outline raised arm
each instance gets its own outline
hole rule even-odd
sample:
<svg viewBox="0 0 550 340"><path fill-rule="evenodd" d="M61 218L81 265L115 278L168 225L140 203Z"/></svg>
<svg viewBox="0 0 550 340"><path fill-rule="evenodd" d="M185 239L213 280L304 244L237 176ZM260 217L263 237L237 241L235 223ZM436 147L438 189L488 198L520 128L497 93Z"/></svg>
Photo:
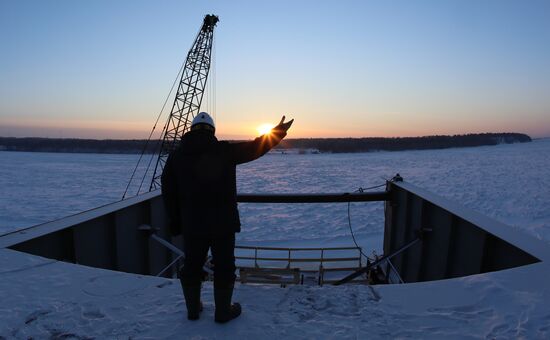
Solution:
<svg viewBox="0 0 550 340"><path fill-rule="evenodd" d="M252 141L230 144L230 152L236 164L246 163L254 160L262 156L274 147L287 135L287 131L291 126L294 120L293 119L285 123L285 116L283 116L279 124L272 129L271 132L265 134Z"/></svg>

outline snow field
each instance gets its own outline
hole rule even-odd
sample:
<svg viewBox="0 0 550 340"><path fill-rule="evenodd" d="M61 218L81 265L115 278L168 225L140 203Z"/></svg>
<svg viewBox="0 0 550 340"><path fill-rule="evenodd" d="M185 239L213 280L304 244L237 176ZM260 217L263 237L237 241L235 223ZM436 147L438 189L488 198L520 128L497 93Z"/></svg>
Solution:
<svg viewBox="0 0 550 340"><path fill-rule="evenodd" d="M547 261L515 269L451 280L414 284L370 287L351 285L338 287L299 286L237 285L235 300L242 303L244 312L240 318L226 325L218 325L213 322L212 283L205 283L203 291L205 310L199 322L186 321L185 307L178 281L120 273L69 264L2 249L0 253L0 339L57 338L73 339L182 338L202 339L221 338L241 338L355 339L359 338L506 339L513 338L550 339L550 266ZM531 143L462 149L330 155L270 155L238 169L239 192L347 192L381 183L398 172L409 181L519 229L550 243L550 179L547 174L550 167L550 139ZM0 233L57 218L119 199L137 157L126 155L82 155L15 153L0 152ZM238 237L238 243L286 246L320 246L351 245L345 204L284 205L280 204L240 204L243 231ZM383 216L381 203L354 203L351 210L353 227L357 239L368 253L382 242Z"/></svg>
<svg viewBox="0 0 550 340"><path fill-rule="evenodd" d="M550 242L550 178L547 174L550 167L550 138L529 143L457 149L351 154L288 155L270 154L258 160L238 167L238 191L250 193L299 193L352 192L361 187L368 187L384 183L384 178L390 178L398 172L408 181L505 223L521 229L540 239ZM0 152L0 233L52 220L115 201L121 198L138 156L134 155L60 154ZM238 236L239 243L285 244L303 243L325 245L350 245L346 204L240 204L242 231ZM382 203L352 203L351 214L353 229L359 241L377 238L381 243L383 226Z"/></svg>
<svg viewBox="0 0 550 340"><path fill-rule="evenodd" d="M211 282L203 285L202 296L205 308L198 322L187 321L185 306L178 281L89 268L41 258L4 249L0 250L2 302L0 306L0 336L6 339L50 338L55 339L87 339L91 338L114 339L171 339L178 338L209 339L276 338L317 339L448 338L452 339L511 338L546 339L550 336L550 310L546 304L550 297L550 269L546 263L510 270L458 279L416 284L366 287L361 285L333 286L289 286L285 288L265 285L237 285L233 299L243 304L243 315L225 326L213 323L214 306ZM517 277L532 278L536 274L536 282L520 280Z"/></svg>

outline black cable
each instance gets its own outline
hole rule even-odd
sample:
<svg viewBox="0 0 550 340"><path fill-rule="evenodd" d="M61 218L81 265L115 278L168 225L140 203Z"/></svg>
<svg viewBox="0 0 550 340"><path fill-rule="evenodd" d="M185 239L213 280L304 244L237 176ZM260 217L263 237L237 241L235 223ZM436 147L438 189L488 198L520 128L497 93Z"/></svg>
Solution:
<svg viewBox="0 0 550 340"><path fill-rule="evenodd" d="M370 190L381 187L386 186L386 183L378 185L365 188L360 187L355 191L358 192L363 192L367 190Z"/></svg>
<svg viewBox="0 0 550 340"><path fill-rule="evenodd" d="M141 161L157 125L160 118L168 101L176 83L177 82L182 71L185 65L185 60L180 68L180 69L174 81L168 94L158 115L154 125L144 146L141 152L140 156L136 165L133 171L130 179L123 194L122 201L125 197L131 183L132 182L138 167ZM148 169L147 167L146 172L147 174ZM137 193L139 195L139 188ZM141 189L141 184L140 187Z"/></svg>
<svg viewBox="0 0 550 340"><path fill-rule="evenodd" d="M351 202L348 202L347 210L348 216L348 223L350 231L353 241L355 245L359 250L361 255L365 257L366 259L370 259L369 257L365 255L357 243L352 229L351 219L350 208ZM354 192L364 192L364 191L373 189L385 186L387 186L387 182L391 182L402 181L402 177L398 174L391 179L386 179L386 183L378 185L365 188L360 187ZM387 202L385 202L384 205L384 217L386 214L386 206Z"/></svg>
<svg viewBox="0 0 550 340"><path fill-rule="evenodd" d="M363 252L361 248L356 241L352 228L351 222L350 209L350 203L352 202L348 202L347 205L348 223L348 224L352 238L353 241L355 245L359 250L360 254L367 259L368 259L368 255L367 257Z"/></svg>
<svg viewBox="0 0 550 340"><path fill-rule="evenodd" d="M130 179L124 192L121 200L124 199L131 183L135 175L137 169L146 150L148 144L155 130L159 120L163 112L167 102L173 90L175 85L179 78L186 64L190 51L195 44L196 38L195 38L187 54L187 56L183 62L177 75L165 100L157 118L150 134L147 140L141 153L137 163L133 171ZM144 177L142 179L140 186L136 195L138 195L142 185L147 173L148 173L151 162L150 161L145 171ZM164 131L167 128L166 124L161 133L160 139L162 139ZM201 26L195 36L199 36L198 35L203 27ZM158 140L155 146L158 145Z"/></svg>
<svg viewBox="0 0 550 340"><path fill-rule="evenodd" d="M153 160L156 154L157 153L152 153L148 164L141 181L138 189L137 193L138 195L140 191L151 166ZM168 123L166 123L162 130L160 135L163 136L166 129L167 129ZM153 149L156 150L159 145L159 144L161 141L161 139L157 139L156 143ZM154 177L154 172L153 175Z"/></svg>
<svg viewBox="0 0 550 340"><path fill-rule="evenodd" d="M351 202L347 202L347 203L348 224L352 238L352 239L355 245L359 250L360 254L368 260L370 260L368 256L364 254L361 248L356 241L353 231L352 227L351 218L350 208ZM369 190L381 187L386 186L386 183L374 186L365 188L360 187L354 192L358 192L361 193L367 190Z"/></svg>

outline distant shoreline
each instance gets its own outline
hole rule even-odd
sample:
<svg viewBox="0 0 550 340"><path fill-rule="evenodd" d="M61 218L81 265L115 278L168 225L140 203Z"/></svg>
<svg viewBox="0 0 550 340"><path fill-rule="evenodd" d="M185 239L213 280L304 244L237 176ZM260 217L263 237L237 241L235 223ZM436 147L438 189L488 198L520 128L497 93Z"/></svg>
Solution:
<svg viewBox="0 0 550 340"><path fill-rule="evenodd" d="M441 149L456 147L471 147L489 145L531 142L531 137L521 133L483 133L479 134L451 135L442 135L418 137L403 137L381 138L377 137L359 138L313 138L285 139L275 148L283 153L287 150L296 150L292 153L356 153L361 152ZM158 151L160 144L157 140L150 141L142 140L114 140L43 138L31 138L0 137L0 151L41 152L76 153L132 154L139 154L143 152L150 154Z"/></svg>

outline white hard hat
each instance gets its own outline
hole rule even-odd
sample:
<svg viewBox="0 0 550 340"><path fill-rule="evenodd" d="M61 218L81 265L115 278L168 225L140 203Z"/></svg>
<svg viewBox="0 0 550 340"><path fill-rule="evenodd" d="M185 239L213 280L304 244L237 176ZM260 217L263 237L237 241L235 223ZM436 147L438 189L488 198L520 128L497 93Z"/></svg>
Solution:
<svg viewBox="0 0 550 340"><path fill-rule="evenodd" d="M215 125L213 120L211 116L206 112L200 112L197 116L196 115L192 121L191 126L192 127L198 124L205 124L210 126L215 129Z"/></svg>

